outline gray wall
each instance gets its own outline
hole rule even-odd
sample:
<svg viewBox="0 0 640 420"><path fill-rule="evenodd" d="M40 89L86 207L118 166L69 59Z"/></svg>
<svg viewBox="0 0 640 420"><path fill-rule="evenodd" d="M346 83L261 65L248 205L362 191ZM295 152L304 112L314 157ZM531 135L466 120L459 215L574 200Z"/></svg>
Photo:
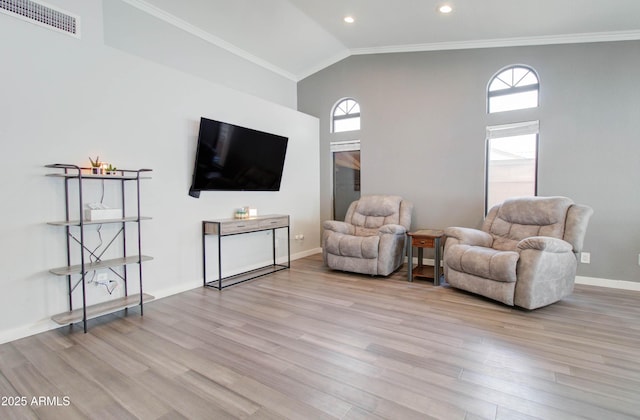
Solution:
<svg viewBox="0 0 640 420"><path fill-rule="evenodd" d="M603 279L640 281L638 254L640 250L640 190L637 185L640 178L640 81L637 70L640 66L640 41L623 42L352 56L298 83L298 109L320 118L321 194L321 219L331 219L331 165L329 142L354 138L361 138L362 174L362 193L393 193L402 195L415 203L413 228L457 226L479 227L483 216L484 197L485 127L489 125L540 119L539 175L538 195L564 195L595 209L583 250L591 252L591 264L580 264L578 275ZM540 107L533 110L512 111L496 115L486 114L486 87L490 78L500 69L513 64L528 64L538 72L541 84ZM338 99L352 96L361 104L362 128L359 133L329 134L329 112Z"/></svg>

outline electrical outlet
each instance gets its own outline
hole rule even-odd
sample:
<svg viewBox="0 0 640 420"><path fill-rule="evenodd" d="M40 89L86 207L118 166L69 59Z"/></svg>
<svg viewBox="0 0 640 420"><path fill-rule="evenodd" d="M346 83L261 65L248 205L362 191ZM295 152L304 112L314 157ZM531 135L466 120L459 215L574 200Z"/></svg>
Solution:
<svg viewBox="0 0 640 420"><path fill-rule="evenodd" d="M638 254L638 265L640 265L640 254Z"/></svg>
<svg viewBox="0 0 640 420"><path fill-rule="evenodd" d="M106 285L109 283L108 274L109 273L98 273L92 282L95 286Z"/></svg>
<svg viewBox="0 0 640 420"><path fill-rule="evenodd" d="M590 262L590 253L588 252L583 252L581 253L580 262L582 263L589 264Z"/></svg>

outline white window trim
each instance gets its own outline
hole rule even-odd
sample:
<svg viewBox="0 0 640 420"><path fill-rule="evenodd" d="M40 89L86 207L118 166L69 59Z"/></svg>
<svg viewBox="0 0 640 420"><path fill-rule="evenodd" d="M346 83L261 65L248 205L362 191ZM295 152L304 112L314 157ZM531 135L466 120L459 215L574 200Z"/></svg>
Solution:
<svg viewBox="0 0 640 420"><path fill-rule="evenodd" d="M489 126L486 129L486 138L489 139L517 136L519 135L536 134L539 132L539 120L534 121L522 122L499 125Z"/></svg>
<svg viewBox="0 0 640 420"><path fill-rule="evenodd" d="M330 149L331 153L337 152L348 151L360 151L360 140L352 140L348 141L332 142L330 144Z"/></svg>

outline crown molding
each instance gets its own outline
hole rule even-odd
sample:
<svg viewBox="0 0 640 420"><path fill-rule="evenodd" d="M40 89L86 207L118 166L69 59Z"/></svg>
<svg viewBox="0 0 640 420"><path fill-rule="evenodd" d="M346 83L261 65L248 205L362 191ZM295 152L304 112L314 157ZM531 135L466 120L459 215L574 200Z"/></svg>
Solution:
<svg viewBox="0 0 640 420"><path fill-rule="evenodd" d="M272 63L258 57L248 52L157 7L143 0L122 0L123 2L178 28L188 33L294 82L297 82L329 66L352 55L360 55L390 53L437 51L471 49L545 45L640 40L640 30L575 34L551 36L527 37L431 43L345 49L311 67L302 70L296 74L290 72Z"/></svg>
<svg viewBox="0 0 640 420"><path fill-rule="evenodd" d="M299 80L297 76L234 45L177 17L174 15L156 7L143 0L121 0L134 7L201 39L217 46L253 63L273 72L290 80L295 81Z"/></svg>
<svg viewBox="0 0 640 420"><path fill-rule="evenodd" d="M640 30L638 31L624 31L608 32L573 34L553 36L524 37L514 38L480 40L418 44L387 46L368 48L356 48L350 50L352 55L358 55L407 52L435 51L469 49L493 48L544 45L566 44L621 41L636 40L640 40Z"/></svg>

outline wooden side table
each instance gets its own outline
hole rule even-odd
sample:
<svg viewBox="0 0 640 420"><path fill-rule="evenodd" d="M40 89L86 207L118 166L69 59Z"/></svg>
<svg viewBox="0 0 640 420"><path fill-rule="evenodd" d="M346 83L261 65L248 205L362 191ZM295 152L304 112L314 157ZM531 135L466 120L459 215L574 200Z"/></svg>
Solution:
<svg viewBox="0 0 640 420"><path fill-rule="evenodd" d="M425 229L407 233L409 239L408 258L409 262L408 275L408 281L413 281L414 276L424 278L433 278L434 285L440 286L440 265L442 244L442 240L445 236L443 230L429 229ZM432 267L423 265L423 252L424 248L434 248L434 266ZM415 268L413 266L413 249L415 246L418 250L418 262Z"/></svg>

